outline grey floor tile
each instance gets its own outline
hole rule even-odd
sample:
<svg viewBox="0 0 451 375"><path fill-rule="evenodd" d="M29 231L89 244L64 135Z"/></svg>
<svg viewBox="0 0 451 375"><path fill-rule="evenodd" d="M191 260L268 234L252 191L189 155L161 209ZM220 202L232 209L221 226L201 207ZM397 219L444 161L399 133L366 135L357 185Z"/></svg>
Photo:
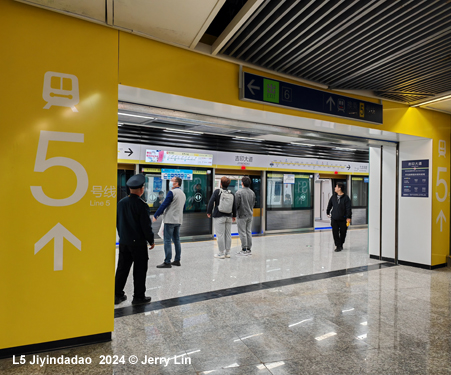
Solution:
<svg viewBox="0 0 451 375"><path fill-rule="evenodd" d="M156 301L227 288L289 278L294 277L378 263L379 261L369 259L367 251L367 229L360 229L348 231L347 243L343 252L339 253L333 252L333 243L331 231L309 233L258 237L254 237L253 253L251 257L236 257L234 251L240 250L240 242L236 237L232 241L232 258L223 260L214 259L213 255L217 249L216 241L209 241L198 243L182 243L182 267L174 267L170 269L157 269L156 265L162 262L163 254L163 245L158 245L150 252L149 267L147 281L147 294ZM133 291L132 277L130 273L125 289L129 299L116 307L122 307L130 305ZM330 283L326 288L324 292L338 290L342 287L352 290L350 286L341 282L337 285ZM200 268L203 272L191 272Z"/></svg>
<svg viewBox="0 0 451 375"><path fill-rule="evenodd" d="M94 364L83 366L48 366L40 367L12 365L10 360L0 360L0 373L11 374L285 374L451 374L451 269L431 271L398 266L252 292L158 310L116 319L112 342L46 353L50 355L91 356ZM211 257L215 250L216 243L183 244L182 267L163 271L153 267L162 261L158 256L149 261L148 293L156 300L249 284L376 263L366 253L367 231L350 231L346 249L339 254L332 252L331 232L255 238L255 255L245 258L233 257L221 263ZM146 356L190 359L192 364L171 363L167 366L141 363L100 365L97 359L102 355L129 357L134 354L142 361Z"/></svg>

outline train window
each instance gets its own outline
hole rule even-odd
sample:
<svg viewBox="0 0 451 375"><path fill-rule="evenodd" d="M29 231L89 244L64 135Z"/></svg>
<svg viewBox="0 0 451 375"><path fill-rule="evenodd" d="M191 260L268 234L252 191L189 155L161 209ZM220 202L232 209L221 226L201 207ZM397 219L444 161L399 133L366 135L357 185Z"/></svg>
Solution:
<svg viewBox="0 0 451 375"><path fill-rule="evenodd" d="M118 169L117 174L117 198L118 202L129 194L129 190L127 186L126 185L126 181L134 175L134 170L132 170Z"/></svg>
<svg viewBox="0 0 451 375"><path fill-rule="evenodd" d="M352 207L368 207L368 187L367 178L361 177L352 177L351 184L352 198L351 196Z"/></svg>
<svg viewBox="0 0 451 375"><path fill-rule="evenodd" d="M196 172L193 176L193 181L183 181L182 188L186 196L185 212L206 212L208 203L207 196L207 174L201 174L201 171L194 171Z"/></svg>
<svg viewBox="0 0 451 375"><path fill-rule="evenodd" d="M295 174L295 178L294 183L290 184L283 183L283 173L268 173L267 178L267 206L268 210L281 209L311 209L313 206L312 180L311 175L305 174Z"/></svg>
<svg viewBox="0 0 451 375"><path fill-rule="evenodd" d="M145 191L142 197L143 200L149 205L151 212L156 212L165 199L167 192L167 186L166 181L161 179L161 174L154 173L150 174L145 174L146 181L145 186Z"/></svg>

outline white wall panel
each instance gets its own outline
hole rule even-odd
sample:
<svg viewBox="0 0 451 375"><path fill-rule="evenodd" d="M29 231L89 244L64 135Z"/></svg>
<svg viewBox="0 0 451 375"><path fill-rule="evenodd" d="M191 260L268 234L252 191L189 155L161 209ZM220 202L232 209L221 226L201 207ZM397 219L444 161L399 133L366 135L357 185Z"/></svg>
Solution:
<svg viewBox="0 0 451 375"><path fill-rule="evenodd" d="M395 237L396 219L395 215L396 203L396 147L383 146L383 156L382 161L383 167L382 174L383 172L382 183L382 257L395 259Z"/></svg>
<svg viewBox="0 0 451 375"><path fill-rule="evenodd" d="M368 229L368 242L369 254L379 256L380 242L380 178L381 156L381 148L371 147L369 149L369 193L368 218L369 222Z"/></svg>
<svg viewBox="0 0 451 375"><path fill-rule="evenodd" d="M400 170L399 181L400 185L399 200L399 237L398 248L400 261L406 261L426 265L431 265L432 205L432 140L420 140L418 141L410 141L400 142ZM423 159L429 159L429 197L425 198L421 198L401 197L401 193L402 173L401 174L402 161L409 160L420 160Z"/></svg>

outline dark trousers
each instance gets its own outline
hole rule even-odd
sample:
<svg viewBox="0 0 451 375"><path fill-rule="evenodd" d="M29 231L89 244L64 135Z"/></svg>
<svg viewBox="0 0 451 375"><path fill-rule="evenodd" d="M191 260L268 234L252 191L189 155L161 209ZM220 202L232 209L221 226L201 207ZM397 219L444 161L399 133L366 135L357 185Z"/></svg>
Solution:
<svg viewBox="0 0 451 375"><path fill-rule="evenodd" d="M119 297L124 295L124 288L132 265L133 263L133 273L134 295L135 298L142 298L145 296L146 286L146 278L148 266L148 252L147 245L131 246L119 244L119 257L115 280L115 295Z"/></svg>
<svg viewBox="0 0 451 375"><path fill-rule="evenodd" d="M347 221L345 220L339 220L331 219L331 223L333 236L335 244L335 246L340 247L342 247L345 241L347 230Z"/></svg>

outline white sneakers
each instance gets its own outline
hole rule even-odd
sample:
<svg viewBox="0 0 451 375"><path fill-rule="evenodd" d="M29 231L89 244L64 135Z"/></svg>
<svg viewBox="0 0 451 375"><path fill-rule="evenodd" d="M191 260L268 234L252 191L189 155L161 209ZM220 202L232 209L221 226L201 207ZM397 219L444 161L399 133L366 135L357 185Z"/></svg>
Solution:
<svg viewBox="0 0 451 375"><path fill-rule="evenodd" d="M214 257L219 259L230 258L232 258L231 257L230 253L221 254L219 253L217 254L215 254ZM236 253L239 256L248 256L252 255L251 251L249 250L243 250Z"/></svg>
<svg viewBox="0 0 451 375"><path fill-rule="evenodd" d="M240 256L248 256L252 255L251 251L249 250L244 250L237 252L237 255Z"/></svg>

